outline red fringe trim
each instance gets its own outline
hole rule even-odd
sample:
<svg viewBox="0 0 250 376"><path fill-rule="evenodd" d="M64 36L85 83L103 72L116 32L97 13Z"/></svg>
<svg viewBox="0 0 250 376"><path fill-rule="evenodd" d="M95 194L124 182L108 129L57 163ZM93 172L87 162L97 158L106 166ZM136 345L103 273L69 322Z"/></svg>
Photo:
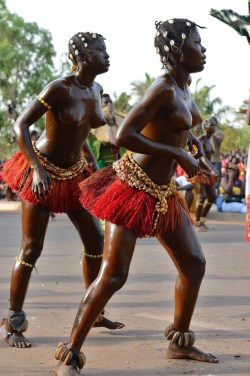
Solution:
<svg viewBox="0 0 250 376"><path fill-rule="evenodd" d="M216 178L209 172L204 170L200 170L197 175L191 178L188 178L189 181L193 184L199 184L210 185L212 186L216 184Z"/></svg>
<svg viewBox="0 0 250 376"><path fill-rule="evenodd" d="M22 199L39 206L46 208L50 211L56 213L63 213L81 210L82 207L79 201L79 184L90 175L86 169L82 173L70 180L57 180L52 178L52 182L53 188L50 192L49 196L43 199L42 198L38 200L32 192L32 188L33 172L22 152L18 151L4 163L2 174L4 180Z"/></svg>
<svg viewBox="0 0 250 376"><path fill-rule="evenodd" d="M168 198L168 210L166 214L160 214L158 222L157 229L153 232L156 199L151 196L144 191L140 191L128 185L127 183L120 180L111 165L98 171L79 185L81 192L79 199L82 205L95 216L102 219L133 230L138 238L149 236L154 236L167 233L183 226L184 222L193 222L191 218L187 207L183 199L180 195L173 195Z"/></svg>

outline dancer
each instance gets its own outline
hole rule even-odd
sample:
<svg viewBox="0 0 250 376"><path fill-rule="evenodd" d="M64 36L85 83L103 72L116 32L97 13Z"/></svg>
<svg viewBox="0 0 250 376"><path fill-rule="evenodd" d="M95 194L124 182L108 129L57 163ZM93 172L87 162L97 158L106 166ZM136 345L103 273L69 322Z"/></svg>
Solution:
<svg viewBox="0 0 250 376"><path fill-rule="evenodd" d="M3 170L3 177L10 186L17 191L22 200L22 240L21 251L16 260L11 277L10 298L10 306L8 314L2 321L1 334L11 347L31 347L30 341L25 338L23 334L27 329L28 323L23 307L32 271L42 251L50 213L66 213L77 230L84 245L84 251L82 264L86 289L97 277L101 263L103 248L103 234L98 220L81 207L78 198L78 184L90 175L90 170L86 158L91 164L92 169L99 169L88 145L85 142L91 129L98 127L106 123L101 110L101 102L102 86L95 81L96 76L107 72L109 68L109 58L103 36L98 33L76 33L69 41L69 58L73 64L73 69L75 73L58 79L48 84L19 117L14 125L15 135L20 151L13 155L5 164ZM45 131L39 139L32 144L28 128L46 113ZM95 326L102 326L112 329L122 328L123 324L116 322L112 322L101 314L96 319Z"/></svg>
<svg viewBox="0 0 250 376"><path fill-rule="evenodd" d="M96 216L106 220L104 256L100 272L97 278L88 290L81 303L71 334L69 342L59 343L54 356L59 361L56 367L57 376L74 376L78 375L86 360L81 348L96 318L114 293L122 287L126 281L137 238L155 236L172 258L178 273L175 290L175 309L173 323L164 331L170 343L167 352L168 358L178 359L183 358L215 363L219 360L211 354L205 353L193 346L195 339L194 332L190 330L190 324L205 270L205 258L198 242L186 204L177 191L174 181L174 176L178 163L191 178L198 173L198 162L189 152L184 150L191 129L201 122L201 117L197 106L189 93L190 74L203 71L205 63L205 49L202 45L197 24L187 19L174 19L163 22L156 22L155 46L165 70L163 74L155 80L142 99L128 114L119 128L116 140L117 146L122 146L131 151L113 164L98 171L80 184L82 205ZM200 153L200 143L196 141Z"/></svg>
<svg viewBox="0 0 250 376"><path fill-rule="evenodd" d="M198 174L194 177L189 179L192 184L195 185L195 189L198 197L196 206L195 215L195 226L196 230L201 232L206 231L209 229L205 222L208 214L212 206L216 199L216 193L215 186L217 181L220 177L220 174L212 164L211 162L211 158L213 151L211 140L211 136L215 133L217 122L216 118L212 117L207 119L202 122L202 128L204 133L198 138L202 142L205 155L199 159L200 168Z"/></svg>

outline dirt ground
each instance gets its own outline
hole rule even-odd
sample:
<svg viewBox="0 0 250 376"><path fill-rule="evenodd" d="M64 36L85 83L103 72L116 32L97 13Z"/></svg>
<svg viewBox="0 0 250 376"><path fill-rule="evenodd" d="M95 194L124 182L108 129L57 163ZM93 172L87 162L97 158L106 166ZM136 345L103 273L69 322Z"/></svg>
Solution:
<svg viewBox="0 0 250 376"><path fill-rule="evenodd" d="M212 214L208 223L211 231L204 233L197 233L207 260L207 269L201 288L191 327L196 333L196 346L219 357L220 363L213 364L184 360L167 360L165 355L167 343L163 333L164 328L172 322L174 301L174 288L176 271L169 257L155 239L143 239L138 241L127 284L111 300L107 306L109 317L125 323L125 328L116 332L98 328L92 329L83 349L88 361L82 371L83 376L179 376L185 375L203 376L250 376L250 243L244 241L244 216L219 217ZM53 367L55 366L54 351L57 343L68 338L78 305L84 291L81 273L80 257L82 246L78 236L66 215L58 215L55 221L50 220L43 253L37 264L39 274L32 277L24 309L30 324L27 335L34 345L29 349L17 349L8 347L4 340L0 339L0 376L35 376L54 375ZM18 255L21 235L20 211L6 212L0 211L1 250L0 275L0 318L5 315L8 308L9 286L10 275L15 256Z"/></svg>

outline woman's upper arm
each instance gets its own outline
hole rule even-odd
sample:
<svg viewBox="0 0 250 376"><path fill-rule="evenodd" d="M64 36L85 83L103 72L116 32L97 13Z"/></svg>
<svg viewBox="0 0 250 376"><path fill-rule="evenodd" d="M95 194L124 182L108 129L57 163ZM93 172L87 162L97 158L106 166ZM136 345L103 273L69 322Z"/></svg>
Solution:
<svg viewBox="0 0 250 376"><path fill-rule="evenodd" d="M119 139L130 136L134 133L140 133L143 129L156 115L162 107L167 105L167 101L168 97L167 91L163 89L162 85L156 85L149 88L140 102L133 107L122 122L117 134L117 140L119 144Z"/></svg>
<svg viewBox="0 0 250 376"><path fill-rule="evenodd" d="M17 120L14 127L16 131L23 126L30 126L39 120L47 111L52 110L55 104L59 97L60 92L62 92L62 84L57 80L49 84L42 90L40 94L36 96L33 100L20 115Z"/></svg>

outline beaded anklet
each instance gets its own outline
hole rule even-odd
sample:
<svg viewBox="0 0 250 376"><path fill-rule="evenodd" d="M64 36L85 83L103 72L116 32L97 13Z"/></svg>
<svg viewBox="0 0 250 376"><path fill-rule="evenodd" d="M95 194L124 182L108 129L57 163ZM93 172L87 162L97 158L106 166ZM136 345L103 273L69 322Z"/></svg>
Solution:
<svg viewBox="0 0 250 376"><path fill-rule="evenodd" d="M103 254L95 255L86 253L84 249L83 254L83 256L85 256L89 258L95 258L93 259L98 258L102 258L103 256Z"/></svg>
<svg viewBox="0 0 250 376"><path fill-rule="evenodd" d="M179 347L189 347L193 345L195 341L195 335L193 331L183 332L178 331L175 329L173 324L172 324L166 328L164 333L165 333L166 338L172 343L176 343Z"/></svg>

